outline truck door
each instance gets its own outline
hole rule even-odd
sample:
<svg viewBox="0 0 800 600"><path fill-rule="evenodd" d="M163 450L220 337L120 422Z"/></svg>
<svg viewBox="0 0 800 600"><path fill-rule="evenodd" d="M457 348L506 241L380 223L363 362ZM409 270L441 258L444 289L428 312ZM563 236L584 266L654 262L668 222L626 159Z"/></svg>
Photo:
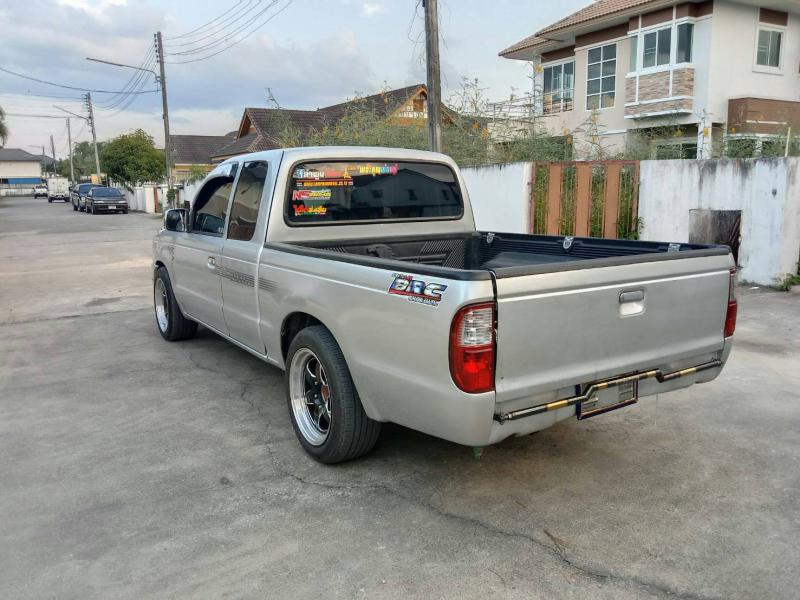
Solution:
<svg viewBox="0 0 800 600"><path fill-rule="evenodd" d="M223 251L220 271L223 300L223 313L230 337L260 353L265 353L265 348L260 335L257 288L259 254L263 245L263 236L256 240L255 233L269 166L266 161L248 161L243 164L234 192Z"/></svg>
<svg viewBox="0 0 800 600"><path fill-rule="evenodd" d="M226 217L235 174L235 164L229 175L215 177L207 181L196 197L190 215L190 229L175 246L173 265L173 285L183 310L190 316L222 333L228 333L222 309L221 267L220 263L224 237Z"/></svg>

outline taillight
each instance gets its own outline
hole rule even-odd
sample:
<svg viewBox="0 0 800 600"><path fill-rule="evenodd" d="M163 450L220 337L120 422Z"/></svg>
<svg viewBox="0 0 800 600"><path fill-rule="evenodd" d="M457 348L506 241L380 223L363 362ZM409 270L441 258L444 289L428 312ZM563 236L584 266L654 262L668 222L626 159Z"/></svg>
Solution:
<svg viewBox="0 0 800 600"><path fill-rule="evenodd" d="M483 303L463 307L454 317L450 334L450 369L453 380L460 389L469 393L480 393L494 390L495 376L495 308L493 303Z"/></svg>
<svg viewBox="0 0 800 600"><path fill-rule="evenodd" d="M725 337L731 337L734 333L736 325L738 306L735 294L735 288L736 268L730 269L729 292L726 317L725 321L724 332Z"/></svg>

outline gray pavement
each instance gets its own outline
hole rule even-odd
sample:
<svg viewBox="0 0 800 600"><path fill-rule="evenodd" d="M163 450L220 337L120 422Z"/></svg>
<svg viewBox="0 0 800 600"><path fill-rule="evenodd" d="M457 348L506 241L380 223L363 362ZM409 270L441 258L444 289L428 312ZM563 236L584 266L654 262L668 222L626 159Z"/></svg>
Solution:
<svg viewBox="0 0 800 600"><path fill-rule="evenodd" d="M533 436L508 440L474 460L470 449L388 425L375 452L362 460L330 468L307 459L294 438L286 409L282 374L205 330L189 342L168 344L156 332L150 307L149 242L160 221L143 214L88 216L42 200L0 198L0 598L796 598L800 545L800 294L741 289L737 345L720 379L584 422L569 421Z"/></svg>

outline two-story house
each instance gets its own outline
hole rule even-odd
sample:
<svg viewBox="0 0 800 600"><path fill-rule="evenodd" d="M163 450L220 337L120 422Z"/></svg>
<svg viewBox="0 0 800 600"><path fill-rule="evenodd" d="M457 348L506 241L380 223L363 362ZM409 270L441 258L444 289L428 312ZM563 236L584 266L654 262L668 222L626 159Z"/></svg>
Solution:
<svg viewBox="0 0 800 600"><path fill-rule="evenodd" d="M554 135L573 134L577 157L589 155L599 147L612 154L646 143L651 156L711 157L724 139L752 142L757 150L793 132L800 134L800 0L713 0L699 1L653 0L599 0L500 52L501 57L532 62L536 108L547 130Z"/></svg>

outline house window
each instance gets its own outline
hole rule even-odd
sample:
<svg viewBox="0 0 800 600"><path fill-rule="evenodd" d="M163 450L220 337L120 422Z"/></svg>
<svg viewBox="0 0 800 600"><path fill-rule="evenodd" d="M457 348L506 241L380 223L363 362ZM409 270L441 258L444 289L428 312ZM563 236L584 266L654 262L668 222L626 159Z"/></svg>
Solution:
<svg viewBox="0 0 800 600"><path fill-rule="evenodd" d="M690 23L679 24L677 28L677 45L676 64L692 62L693 31L694 25Z"/></svg>
<svg viewBox="0 0 800 600"><path fill-rule="evenodd" d="M646 33L643 37L643 67L648 68L663 65L668 65L670 62L671 38L671 26L654 32Z"/></svg>
<svg viewBox="0 0 800 600"><path fill-rule="evenodd" d="M543 68L543 113L548 114L572 110L573 106L574 76L574 60L563 64Z"/></svg>
<svg viewBox="0 0 800 600"><path fill-rule="evenodd" d="M783 32L769 29L759 29L758 34L758 40L756 60L757 65L776 68L780 67L780 57Z"/></svg>
<svg viewBox="0 0 800 600"><path fill-rule="evenodd" d="M586 110L593 110L601 108L609 108L614 106L615 98L616 44L611 44L591 49L588 52Z"/></svg>

